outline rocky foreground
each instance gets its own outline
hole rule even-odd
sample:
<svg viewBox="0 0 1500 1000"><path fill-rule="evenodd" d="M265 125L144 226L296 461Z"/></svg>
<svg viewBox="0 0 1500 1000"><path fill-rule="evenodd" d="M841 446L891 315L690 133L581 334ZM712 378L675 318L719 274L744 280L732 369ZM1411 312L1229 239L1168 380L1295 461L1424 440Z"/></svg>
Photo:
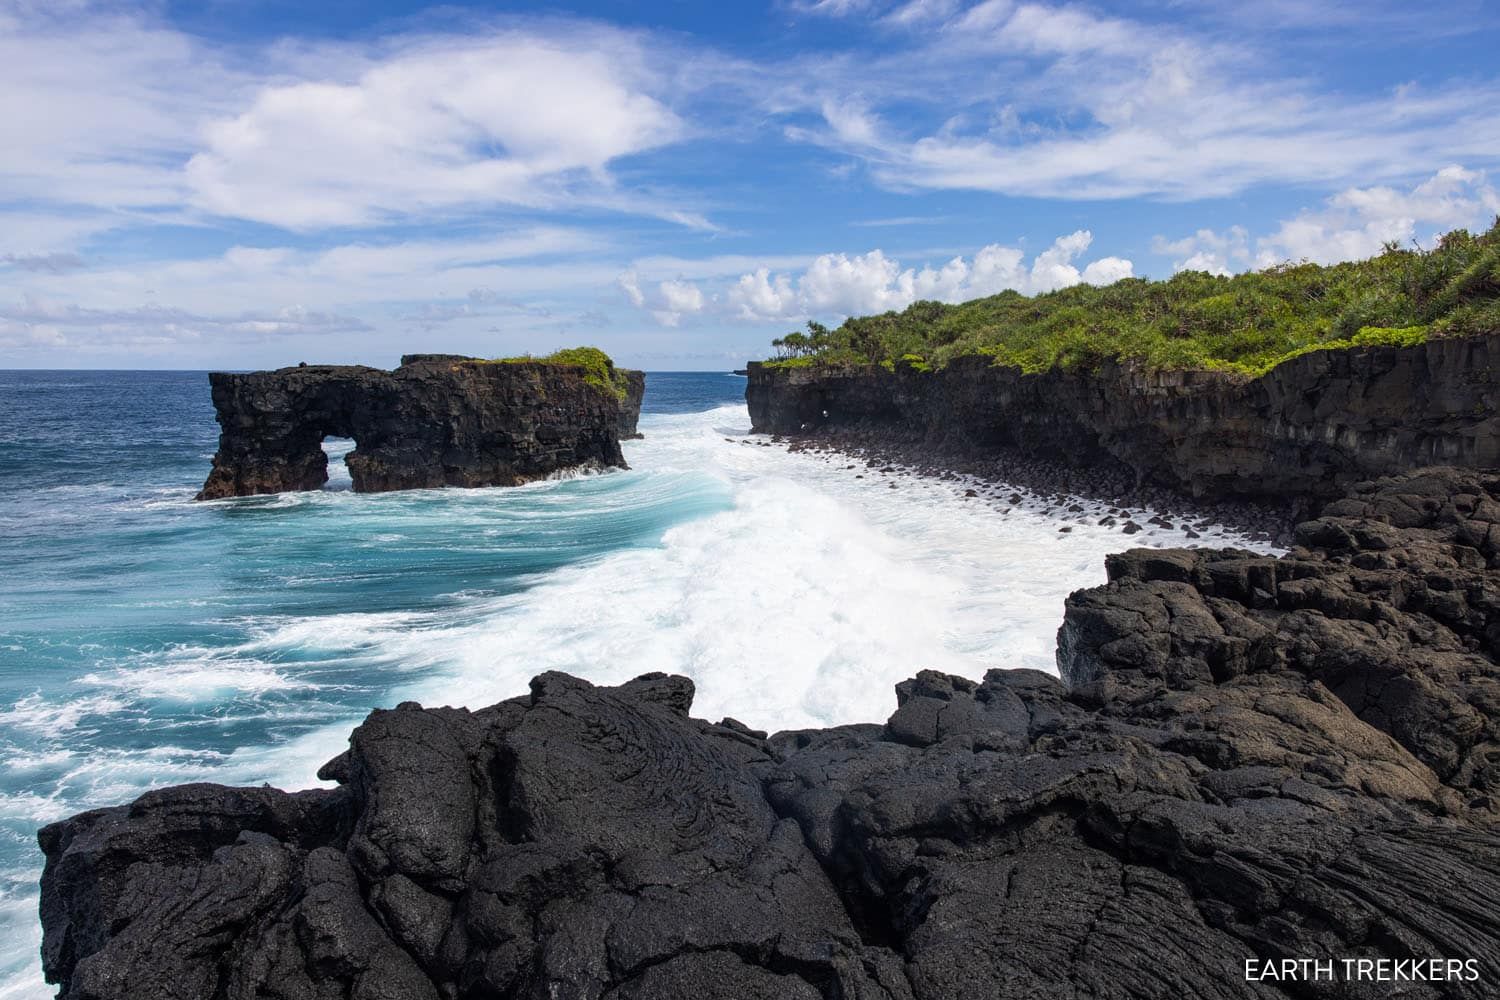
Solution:
<svg viewBox="0 0 1500 1000"><path fill-rule="evenodd" d="M67 998L733 998L737 1000L992 1000L996 998L1495 997L1500 984L1500 474L1434 469L1361 486L1296 529L1296 549L1280 559L1234 550L1137 550L1109 557L1109 584L1071 596L1059 635L1060 679L1032 671L993 671L980 683L924 671L902 685L887 723L771 735L691 718L692 683L655 674L609 689L556 673L535 678L529 695L476 711L408 705L373 713L324 771L339 787L298 793L199 785L153 791L127 806L85 813L42 830L45 972ZM1444 982L1371 983L1246 981L1246 959L1445 958L1475 963Z"/></svg>

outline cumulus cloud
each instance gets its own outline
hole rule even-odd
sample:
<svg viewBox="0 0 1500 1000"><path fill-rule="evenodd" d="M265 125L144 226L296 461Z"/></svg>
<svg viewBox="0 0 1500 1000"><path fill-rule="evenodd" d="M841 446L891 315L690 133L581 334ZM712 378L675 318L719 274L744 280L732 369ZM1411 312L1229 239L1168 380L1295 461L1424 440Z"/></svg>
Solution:
<svg viewBox="0 0 1500 1000"><path fill-rule="evenodd" d="M704 295L698 287L689 282L678 280L671 280L660 283L659 288L665 308L658 315L666 325L676 325L682 315L700 312L704 306Z"/></svg>
<svg viewBox="0 0 1500 1000"><path fill-rule="evenodd" d="M1171 241L1157 236L1152 250L1173 259L1174 271L1193 269L1223 274L1300 259L1326 264L1369 257L1380 252L1385 243L1433 242L1439 234L1454 228L1486 229L1500 213L1500 193L1483 172L1452 164L1407 189L1385 186L1346 189L1328 198L1321 207L1300 212L1253 242L1247 230L1237 225L1221 232L1203 228L1190 236Z"/></svg>
<svg viewBox="0 0 1500 1000"><path fill-rule="evenodd" d="M565 38L514 30L474 39L428 40L392 56L366 58L340 78L261 86L247 110L208 124L203 131L204 148L188 160L184 173L195 203L210 212L295 228L356 225L461 206L553 204L602 178L612 160L666 144L681 135L683 122L648 90L655 84L636 39L623 33L594 28Z"/></svg>
<svg viewBox="0 0 1500 1000"><path fill-rule="evenodd" d="M1248 267L1253 259L1249 243L1249 233L1244 227L1235 225L1222 232L1207 228L1199 229L1192 235L1173 240L1160 236L1154 238L1152 248L1154 253L1173 258L1173 271L1197 270L1225 276Z"/></svg>
<svg viewBox="0 0 1500 1000"><path fill-rule="evenodd" d="M1080 271L1075 262L1092 244L1092 234L1086 229L1059 238L1027 264L1023 250L993 243L977 251L970 261L959 255L937 266L905 267L878 249L852 256L841 253L820 255L795 277L763 267L741 276L725 293L724 300L734 316L751 320L858 315L902 309L919 299L957 302L1013 289L1027 294L1049 291L1083 282L1104 285L1133 275L1132 262L1109 256L1091 262Z"/></svg>
<svg viewBox="0 0 1500 1000"><path fill-rule="evenodd" d="M194 221L208 215L256 221L296 230L438 218L460 210L512 207L611 210L655 216L696 228L710 225L695 208L624 186L609 172L613 161L679 140L688 128L663 95L676 95L682 81L669 79L670 48L639 34L587 22L554 21L444 35L396 35L369 42L311 45L292 42L253 53L218 47L115 3L0 4L0 76L7 93L7 113L0 117L0 180L9 199L33 198L75 214L84 206L116 219L93 224Z"/></svg>
<svg viewBox="0 0 1500 1000"><path fill-rule="evenodd" d="M1485 229L1500 211L1500 195L1482 172L1454 165L1446 167L1408 191L1386 186L1349 188L1330 198L1323 209L1301 213L1258 242L1258 259L1262 264L1282 259L1305 259L1321 263L1361 258L1378 253L1385 242L1407 243L1415 239L1430 239L1443 231L1462 226Z"/></svg>
<svg viewBox="0 0 1500 1000"><path fill-rule="evenodd" d="M637 273L632 270L620 275L616 282L633 306L650 311L655 319L663 326L676 327L684 316L699 313L705 308L706 299L699 287L692 282L680 279L661 280L652 288L643 290Z"/></svg>

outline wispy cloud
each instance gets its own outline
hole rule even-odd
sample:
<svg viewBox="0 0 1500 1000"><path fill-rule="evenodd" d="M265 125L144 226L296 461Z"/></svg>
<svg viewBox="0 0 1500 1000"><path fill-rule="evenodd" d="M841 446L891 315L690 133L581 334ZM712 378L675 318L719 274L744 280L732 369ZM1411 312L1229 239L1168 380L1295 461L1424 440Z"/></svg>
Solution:
<svg viewBox="0 0 1500 1000"><path fill-rule="evenodd" d="M146 306L125 310L99 310L29 297L15 304L0 304L0 347L40 347L88 352L102 348L116 350L123 346L139 348L167 348L207 338L257 339L370 331L370 326L358 318L293 308L272 312L249 312L232 315L196 314L172 307Z"/></svg>
<svg viewBox="0 0 1500 1000"><path fill-rule="evenodd" d="M805 117L787 127L788 137L862 159L877 182L893 189L967 190L1064 199L1118 199L1144 196L1180 200L1225 196L1266 184L1328 184L1360 178L1401 178L1430 168L1434 149L1458 159L1493 160L1500 145L1500 84L1491 78L1444 85L1401 85L1376 96L1329 93L1300 68L1281 72L1253 47L1175 27L1095 14L1079 7L988 0L951 12L940 23L911 36L911 45L867 60L825 60L814 85L776 95L780 106L799 109Z"/></svg>
<svg viewBox="0 0 1500 1000"><path fill-rule="evenodd" d="M17 268L23 271L57 273L75 270L84 266L83 260L79 255L72 253L55 252L35 254L0 254L0 266L7 266Z"/></svg>
<svg viewBox="0 0 1500 1000"><path fill-rule="evenodd" d="M848 225L864 228L895 227L923 225L934 225L948 220L948 216L899 216L893 217L853 221Z"/></svg>
<svg viewBox="0 0 1500 1000"><path fill-rule="evenodd" d="M492 207L601 210L652 216L690 227L711 226L696 206L620 184L610 171L614 162L682 139L689 127L665 100L681 82L646 36L588 22L533 22L519 27L481 26L470 34L393 36L373 43L274 48L251 53L215 47L113 4L70 3L49 7L11 2L0 8L0 76L7 90L7 113L0 117L0 178L10 199L28 198L55 208L169 213L171 219L224 217L301 230L421 221Z"/></svg>

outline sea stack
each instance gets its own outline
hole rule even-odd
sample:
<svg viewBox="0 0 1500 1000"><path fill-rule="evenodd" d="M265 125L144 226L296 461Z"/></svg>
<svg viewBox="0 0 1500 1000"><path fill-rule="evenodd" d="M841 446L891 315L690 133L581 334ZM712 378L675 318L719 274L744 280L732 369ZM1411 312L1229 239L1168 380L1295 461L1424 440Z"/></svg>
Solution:
<svg viewBox="0 0 1500 1000"><path fill-rule="evenodd" d="M327 459L321 445L325 437L352 437L357 445L346 457L355 492L376 492L449 486L474 487L519 485L565 469L625 467L619 440L634 436L644 384L643 373L616 369L600 351L580 349L545 358L490 361L454 355L407 355L392 372L364 366L303 365L271 371L211 374L212 397L222 431L212 468L198 500L318 489L328 480Z"/></svg>

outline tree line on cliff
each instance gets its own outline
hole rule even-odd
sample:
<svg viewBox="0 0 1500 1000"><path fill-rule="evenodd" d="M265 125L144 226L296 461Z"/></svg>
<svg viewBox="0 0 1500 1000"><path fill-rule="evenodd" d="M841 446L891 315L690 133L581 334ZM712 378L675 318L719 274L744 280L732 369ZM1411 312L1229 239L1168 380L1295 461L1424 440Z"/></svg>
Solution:
<svg viewBox="0 0 1500 1000"><path fill-rule="evenodd" d="M1091 370L1108 361L1136 363L1152 369L1213 369L1255 376L1307 351L1373 344L1415 345L1429 339L1500 331L1500 219L1479 235L1460 228L1444 235L1430 248L1389 243L1373 258L1327 266L1297 261L1231 276L1186 269L1163 281L1132 277L1104 286L1078 285L1029 297L1012 290L958 304L921 300L898 312L850 318L834 329L815 321L774 341L773 367L900 365L922 371L968 355L991 356L996 364L1036 373L1052 369Z"/></svg>

